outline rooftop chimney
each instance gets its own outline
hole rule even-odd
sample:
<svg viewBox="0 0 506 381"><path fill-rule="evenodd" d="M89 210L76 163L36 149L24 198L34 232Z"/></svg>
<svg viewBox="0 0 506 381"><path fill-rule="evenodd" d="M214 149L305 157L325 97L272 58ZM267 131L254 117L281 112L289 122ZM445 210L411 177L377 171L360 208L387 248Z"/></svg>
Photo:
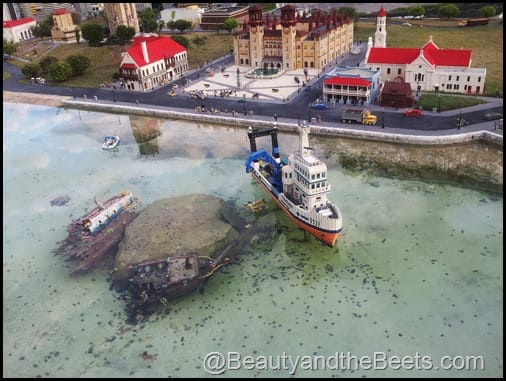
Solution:
<svg viewBox="0 0 506 381"><path fill-rule="evenodd" d="M146 63L150 63L149 58L147 47L146 41L142 41L141 44L142 52L144 60Z"/></svg>

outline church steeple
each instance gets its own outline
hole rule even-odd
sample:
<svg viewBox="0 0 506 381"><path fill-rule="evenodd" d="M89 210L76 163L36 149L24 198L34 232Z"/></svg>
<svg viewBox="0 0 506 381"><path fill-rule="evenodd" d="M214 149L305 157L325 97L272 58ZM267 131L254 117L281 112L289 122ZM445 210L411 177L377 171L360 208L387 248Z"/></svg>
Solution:
<svg viewBox="0 0 506 381"><path fill-rule="evenodd" d="M386 47L386 13L384 8L382 4L377 17L376 31L375 34L375 40L374 47L378 47L382 48Z"/></svg>

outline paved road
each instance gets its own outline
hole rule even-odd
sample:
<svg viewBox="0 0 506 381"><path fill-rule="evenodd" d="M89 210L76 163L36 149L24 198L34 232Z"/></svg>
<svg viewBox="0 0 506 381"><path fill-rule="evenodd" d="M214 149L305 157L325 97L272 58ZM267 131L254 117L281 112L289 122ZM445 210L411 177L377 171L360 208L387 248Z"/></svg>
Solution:
<svg viewBox="0 0 506 381"><path fill-rule="evenodd" d="M12 78L4 81L4 90L19 92L50 94L81 98L85 93L90 100L95 96L102 102L135 103L145 104L182 111L194 112L195 107L203 105L208 109L212 107L222 110L234 110L242 114L252 112L255 117L272 118L273 114L278 114L278 121L318 118L320 125L343 127L343 123L339 123L344 105L337 105L333 108L322 111L312 110L307 106L321 96L321 91L323 76L321 76L313 83L309 92L303 91L285 103L274 103L249 101L240 104L237 99L217 98L209 98L205 100L196 100L187 96L167 97L168 87L175 83L182 85L186 82L186 78L196 79L197 75L205 77L205 67L188 73L168 86L146 93L98 88L72 88L32 83L28 84L20 84L17 80L23 77L20 69L16 66L4 61L3 70L12 74ZM381 125L385 126L385 132L394 130L398 133L406 133L416 135L428 135L456 133L478 130L493 130L494 121L484 122L483 115L486 111L493 111L503 114L503 99L482 97L488 103L463 109L437 113L430 111L425 111L422 118L406 118L400 110L372 105L368 107L372 112L378 116L378 124L375 128L381 130ZM360 55L347 54L339 61L339 66L356 66L363 58L365 48L364 44ZM233 64L233 55L228 55L213 61L210 65L227 67ZM458 116L463 117L468 123L461 129L457 129L456 122ZM350 128L362 129L367 127L353 124ZM502 135L503 129L496 132Z"/></svg>

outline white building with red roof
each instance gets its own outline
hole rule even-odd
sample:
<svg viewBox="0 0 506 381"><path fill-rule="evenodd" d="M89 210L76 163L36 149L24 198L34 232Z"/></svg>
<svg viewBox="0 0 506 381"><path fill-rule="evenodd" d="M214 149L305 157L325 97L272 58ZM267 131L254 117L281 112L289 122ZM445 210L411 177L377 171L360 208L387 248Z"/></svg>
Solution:
<svg viewBox="0 0 506 381"><path fill-rule="evenodd" d="M32 27L36 26L36 20L30 17L14 20L3 21L3 39L9 42L13 41L14 43L18 43L22 41L30 39L34 37L30 29Z"/></svg>
<svg viewBox="0 0 506 381"><path fill-rule="evenodd" d="M120 75L127 89L139 91L146 91L151 90L158 86L162 86L173 80L182 76L188 69L188 62L186 48L179 44L170 37L150 36L135 37L131 47L124 54L120 67Z"/></svg>
<svg viewBox="0 0 506 381"><path fill-rule="evenodd" d="M363 65L373 70L381 70L381 82L392 81L396 78L401 78L406 82L410 84L413 91L429 91L480 95L484 93L486 74L486 68L472 68L472 51L467 49L440 49L432 40L432 35L429 40L422 48L397 48L372 45L372 38L369 38L368 47ZM381 37L386 36L386 28L378 25L386 25L382 20L387 17L382 6L382 17L378 15L377 30L381 30Z"/></svg>
<svg viewBox="0 0 506 381"><path fill-rule="evenodd" d="M323 100L332 104L354 104L367 105L373 103L381 90L380 72L364 68L354 67L336 68L326 74L323 83Z"/></svg>

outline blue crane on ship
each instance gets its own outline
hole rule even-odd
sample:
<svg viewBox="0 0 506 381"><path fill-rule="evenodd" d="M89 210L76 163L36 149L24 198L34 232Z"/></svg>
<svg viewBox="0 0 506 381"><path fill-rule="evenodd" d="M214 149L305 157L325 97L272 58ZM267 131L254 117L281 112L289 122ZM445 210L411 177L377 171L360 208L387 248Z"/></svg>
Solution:
<svg viewBox="0 0 506 381"><path fill-rule="evenodd" d="M263 167L269 174L269 179L278 192L282 192L283 188L281 172L282 164L280 158L277 136L277 126L263 129L254 129L249 126L248 135L251 153L245 164L247 174L253 170L253 163L262 161L268 163L263 165ZM272 155L267 152L263 149L257 150L256 143L256 137L270 136L271 136L272 150Z"/></svg>

